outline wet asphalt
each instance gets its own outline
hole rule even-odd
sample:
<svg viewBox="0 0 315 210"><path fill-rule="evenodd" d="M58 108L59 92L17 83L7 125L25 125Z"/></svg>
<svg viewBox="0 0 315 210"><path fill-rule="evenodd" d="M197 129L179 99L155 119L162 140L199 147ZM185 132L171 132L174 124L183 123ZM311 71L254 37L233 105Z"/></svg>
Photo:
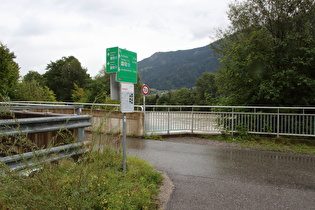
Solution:
<svg viewBox="0 0 315 210"><path fill-rule="evenodd" d="M166 172L171 179L175 187L170 200L167 205L167 209L210 209L311 209L315 209L315 158L310 156L295 155L277 152L270 152L254 150L245 150L234 148L218 146L210 146L172 142L127 138L127 151L129 155L137 156L147 161L158 170Z"/></svg>

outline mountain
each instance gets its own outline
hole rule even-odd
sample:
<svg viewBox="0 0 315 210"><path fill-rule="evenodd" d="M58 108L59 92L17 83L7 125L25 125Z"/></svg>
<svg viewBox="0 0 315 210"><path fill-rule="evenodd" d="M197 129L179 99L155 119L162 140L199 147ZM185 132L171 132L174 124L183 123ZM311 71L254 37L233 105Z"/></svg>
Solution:
<svg viewBox="0 0 315 210"><path fill-rule="evenodd" d="M189 88L194 87L197 79L201 76L203 72L217 72L220 62L219 64L218 56L216 56L208 44L207 46L186 50L182 50L167 52L158 52L154 54L150 57L138 62L138 68L143 82L153 88L160 90L164 90L179 89L184 87Z"/></svg>

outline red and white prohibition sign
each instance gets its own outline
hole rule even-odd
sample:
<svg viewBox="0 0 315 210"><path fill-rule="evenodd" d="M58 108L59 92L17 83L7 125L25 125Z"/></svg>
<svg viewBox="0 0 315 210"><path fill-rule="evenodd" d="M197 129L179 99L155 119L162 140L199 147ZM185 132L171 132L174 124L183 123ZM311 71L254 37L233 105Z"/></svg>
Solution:
<svg viewBox="0 0 315 210"><path fill-rule="evenodd" d="M142 89L142 94L146 96L147 95L149 95L150 91L150 89L148 85L144 84L141 89Z"/></svg>

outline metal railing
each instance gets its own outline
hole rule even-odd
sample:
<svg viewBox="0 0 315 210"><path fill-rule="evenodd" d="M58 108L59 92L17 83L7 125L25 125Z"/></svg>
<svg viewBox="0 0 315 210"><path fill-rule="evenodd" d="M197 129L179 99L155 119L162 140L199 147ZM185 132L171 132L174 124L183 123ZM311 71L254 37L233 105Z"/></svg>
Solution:
<svg viewBox="0 0 315 210"><path fill-rule="evenodd" d="M22 170L27 168L31 168L39 165L44 162L51 162L70 157L82 154L83 153L85 153L89 150L86 148L84 148L84 145L89 143L86 141L81 141L79 142L65 145L54 147L47 149L38 150L33 152L29 152L17 155L9 156L0 158L0 162L4 163L5 164L13 171L17 171Z"/></svg>
<svg viewBox="0 0 315 210"><path fill-rule="evenodd" d="M35 124L34 130L38 126L37 133L41 129L49 129L49 127L54 125L54 128L58 130L62 124L67 126L65 128L69 129L76 128L78 129L78 139L83 141L84 137L84 127L91 126L89 121L90 121L88 116L71 116L67 115L67 117L63 119L59 116L54 117L50 117L46 119L42 118L38 119L33 118L32 120L26 120L22 119L9 121L1 121L0 124L4 124L9 122L13 125L17 123L20 124L26 124L26 128L30 126ZM39 102L35 103L31 102L0 102L0 110L35 110L40 109L44 110L55 109L73 109L76 115L81 115L81 110L84 106L74 104L64 105L64 103L54 104L54 102ZM43 123L47 123L50 122L50 125L44 126L44 127L39 124ZM31 133L33 131L26 131L27 133ZM53 122L57 123L55 126ZM82 121L79 123L77 122ZM34 122L39 121L40 122ZM45 132L47 131L42 131Z"/></svg>
<svg viewBox="0 0 315 210"><path fill-rule="evenodd" d="M229 133L243 132L255 134L285 135L304 136L315 136L315 107L265 107L243 106L157 106L147 105L146 108L151 111L145 111L145 131L148 133L163 134L181 133L204 134L219 134L222 132L231 132Z"/></svg>
<svg viewBox="0 0 315 210"><path fill-rule="evenodd" d="M62 105L70 106L68 105L75 106L79 106L83 108L85 106L94 110L95 109L104 109L109 108L107 109L119 111L120 109L120 104L112 104L94 103L88 103L70 102L57 102L39 101L15 101L14 103L20 104L22 103L28 105L26 104L39 105L53 105L64 106ZM141 105L135 105L135 111L143 111L143 106Z"/></svg>
<svg viewBox="0 0 315 210"><path fill-rule="evenodd" d="M26 118L4 119L0 120L0 138L11 139L11 136L15 136L33 134L56 131L57 132L63 129L77 129L77 137L79 142L56 147L52 147L48 149L41 150L0 158L0 162L4 163L12 170L21 170L27 167L39 164L39 161L52 161L80 154L87 151L82 146L87 143L85 141L84 128L91 126L91 117L87 115L81 115L81 110L82 106L74 105L57 105L37 104L33 104L17 102L0 102L0 110L4 116L14 111L14 114L19 114L30 115ZM25 110L36 110L39 109L43 110L48 109L74 109L73 115L59 114L51 113L41 114L34 112L30 112ZM31 116L35 114L35 118ZM15 111L17 110L24 110L22 111Z"/></svg>
<svg viewBox="0 0 315 210"><path fill-rule="evenodd" d="M135 105L135 111L142 111L145 113L144 126L145 133L164 134L180 133L205 134L219 134L222 132L228 132L232 133L241 132L245 132L255 134L288 135L301 136L315 136L315 107L273 107L251 106L183 106L179 105L175 106L155 105ZM113 107L119 111L120 104L103 104L81 103L53 102L26 102L29 103L44 103L65 104L100 107Z"/></svg>

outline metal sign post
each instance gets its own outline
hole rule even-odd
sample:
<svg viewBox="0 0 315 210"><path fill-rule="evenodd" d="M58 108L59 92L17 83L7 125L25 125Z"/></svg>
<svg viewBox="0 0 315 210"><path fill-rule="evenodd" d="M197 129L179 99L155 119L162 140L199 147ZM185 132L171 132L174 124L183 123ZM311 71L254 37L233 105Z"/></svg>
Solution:
<svg viewBox="0 0 315 210"><path fill-rule="evenodd" d="M126 162L126 137L127 129L126 122L127 120L126 113L129 113L134 112L134 84L121 82L120 84L121 88L120 94L121 106L121 111L123 114L123 138L122 142L123 150L123 171L125 172L127 167Z"/></svg>
<svg viewBox="0 0 315 210"><path fill-rule="evenodd" d="M126 172L127 168L127 163L126 158L127 160L126 149L126 145L127 147L126 142L126 120L127 122L126 117L126 113L123 113L123 142L122 140L123 148L123 172Z"/></svg>
<svg viewBox="0 0 315 210"><path fill-rule="evenodd" d="M123 114L122 120L123 128L123 137L122 141L123 151L123 172L126 172L127 168L127 163L126 159L127 157L126 152L126 148L127 118L126 113L130 112L134 112L134 86L137 82L137 73L138 75L137 66L137 54L133 52L123 49L116 47L106 48L106 73L111 73L111 99L115 100L120 99L121 101L121 111ZM120 90L119 88L117 82L120 83Z"/></svg>
<svg viewBox="0 0 315 210"><path fill-rule="evenodd" d="M143 99L144 111L144 113L146 109L145 108L145 98L148 94L149 96L150 90L150 89L148 85L144 84L144 86L143 84L141 89L142 91L143 96L144 94Z"/></svg>

